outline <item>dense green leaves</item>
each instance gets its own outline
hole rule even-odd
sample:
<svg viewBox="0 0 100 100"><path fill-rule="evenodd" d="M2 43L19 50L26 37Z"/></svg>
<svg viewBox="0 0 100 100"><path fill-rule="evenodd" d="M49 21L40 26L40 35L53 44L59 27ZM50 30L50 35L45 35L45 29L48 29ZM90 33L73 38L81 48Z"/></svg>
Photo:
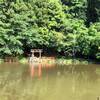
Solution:
<svg viewBox="0 0 100 100"><path fill-rule="evenodd" d="M80 19L84 19L82 20L86 21L86 17L87 7L87 0L62 0L60 1L64 4L62 5L65 5L65 9L64 9L66 13L69 13L72 17Z"/></svg>
<svg viewBox="0 0 100 100"><path fill-rule="evenodd" d="M98 0L92 1L94 0L0 0L0 56L11 56L9 55L16 56L22 54L25 52L30 51L31 48L43 48L53 50L56 52L63 54L67 56L70 55L70 56L74 54L74 55L82 57L88 57L98 59L100 59L100 17L100 9L99 5L100 1ZM88 28L85 26L89 26Z"/></svg>

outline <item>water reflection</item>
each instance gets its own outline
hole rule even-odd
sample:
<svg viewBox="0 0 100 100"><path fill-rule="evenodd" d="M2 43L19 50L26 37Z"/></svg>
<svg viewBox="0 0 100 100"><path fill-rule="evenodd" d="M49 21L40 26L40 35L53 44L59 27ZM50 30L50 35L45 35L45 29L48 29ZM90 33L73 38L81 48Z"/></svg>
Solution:
<svg viewBox="0 0 100 100"><path fill-rule="evenodd" d="M44 69L48 72L49 69L54 68L55 68L56 64L55 66L55 63L44 62L44 63L40 61L41 62L33 62L29 63L30 72L30 76L33 77L38 76L40 78L42 75L42 70Z"/></svg>
<svg viewBox="0 0 100 100"><path fill-rule="evenodd" d="M30 73L31 77L34 77L36 73L40 79L41 76L42 74L42 65L40 64L36 65L32 64L30 66Z"/></svg>
<svg viewBox="0 0 100 100"><path fill-rule="evenodd" d="M0 99L3 100L30 100L47 100L48 97L48 100L96 100L97 96L99 96L100 94L100 66L98 65L77 65L71 66L73 65L68 66L58 65L54 65L50 67L47 66L47 67L41 64L35 65L30 65L12 64L4 64L0 65Z"/></svg>

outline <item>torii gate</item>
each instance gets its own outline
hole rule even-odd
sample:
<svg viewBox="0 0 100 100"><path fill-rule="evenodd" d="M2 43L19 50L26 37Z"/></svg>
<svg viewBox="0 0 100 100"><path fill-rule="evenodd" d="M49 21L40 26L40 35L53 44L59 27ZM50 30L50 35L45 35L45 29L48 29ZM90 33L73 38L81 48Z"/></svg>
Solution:
<svg viewBox="0 0 100 100"><path fill-rule="evenodd" d="M42 49L33 49L31 50L32 56L33 57L35 57L35 53L39 53L39 58L41 58L41 55L43 51Z"/></svg>
<svg viewBox="0 0 100 100"><path fill-rule="evenodd" d="M41 57L42 49L33 49L31 50L32 56L30 58L30 73L31 77L34 77L35 72L34 74L35 68L34 66L38 66L38 76L41 77L42 73L42 68L41 61ZM35 57L35 53L39 53L39 58Z"/></svg>

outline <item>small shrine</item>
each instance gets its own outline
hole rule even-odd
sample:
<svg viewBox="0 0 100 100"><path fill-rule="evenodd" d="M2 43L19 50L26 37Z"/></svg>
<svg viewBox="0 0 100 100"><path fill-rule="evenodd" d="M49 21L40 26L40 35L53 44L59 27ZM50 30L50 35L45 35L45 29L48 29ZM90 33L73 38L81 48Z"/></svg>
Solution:
<svg viewBox="0 0 100 100"><path fill-rule="evenodd" d="M33 57L35 57L35 53L39 53L39 57L40 59L43 51L42 49L33 49L31 50L32 56Z"/></svg>

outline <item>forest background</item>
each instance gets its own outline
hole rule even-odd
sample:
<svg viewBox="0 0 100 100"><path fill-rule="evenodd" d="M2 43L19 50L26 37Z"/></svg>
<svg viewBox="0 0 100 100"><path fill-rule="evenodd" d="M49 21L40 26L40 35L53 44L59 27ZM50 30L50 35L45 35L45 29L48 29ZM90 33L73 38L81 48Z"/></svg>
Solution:
<svg viewBox="0 0 100 100"><path fill-rule="evenodd" d="M100 60L100 0L0 0L0 56L1 58L7 56L17 56L24 55L28 52L33 48L40 48L47 52L56 53L57 55L66 56L70 56L69 53L73 53L74 52L76 57L93 59L98 60Z"/></svg>

